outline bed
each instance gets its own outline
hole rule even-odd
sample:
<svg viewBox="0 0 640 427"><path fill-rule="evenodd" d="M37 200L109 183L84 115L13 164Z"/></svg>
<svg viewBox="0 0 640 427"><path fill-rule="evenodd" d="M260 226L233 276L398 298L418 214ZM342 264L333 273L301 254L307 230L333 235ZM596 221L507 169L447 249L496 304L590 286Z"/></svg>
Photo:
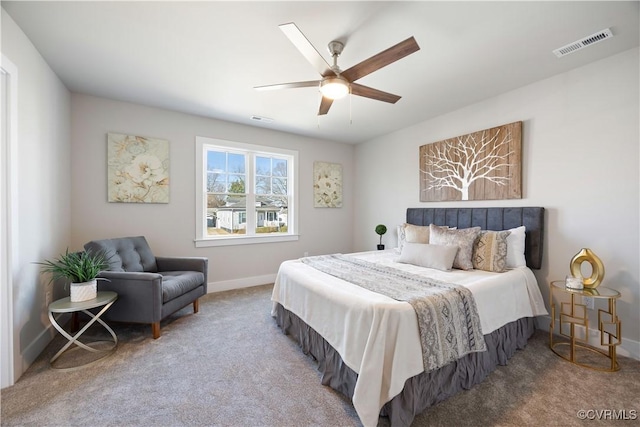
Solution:
<svg viewBox="0 0 640 427"><path fill-rule="evenodd" d="M407 276L427 275L429 279L460 285L473 294L486 349L472 351L449 363L427 370L416 313L411 305L372 291L316 268L303 259L283 262L279 270L272 295L273 307L272 314L283 331L298 341L304 353L309 354L317 360L322 374L322 382L350 398L363 426L377 426L379 415L388 416L392 426L409 426L415 416L430 406L480 382L499 365L503 365L519 349L523 349L535 329L534 317L547 314L532 268L541 268L544 227L544 207L518 207L514 208L408 208L406 215L406 223L420 226L437 225L460 229L479 227L484 230L509 230L522 226L526 228L524 250L526 265L500 273L455 270L445 271L398 263L398 250L374 251L348 255L351 262L391 269Z"/></svg>

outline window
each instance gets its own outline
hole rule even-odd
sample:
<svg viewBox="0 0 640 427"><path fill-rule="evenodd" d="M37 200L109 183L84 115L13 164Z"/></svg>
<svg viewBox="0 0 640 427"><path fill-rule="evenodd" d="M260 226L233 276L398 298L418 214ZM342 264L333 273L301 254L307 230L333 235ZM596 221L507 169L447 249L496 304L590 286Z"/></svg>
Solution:
<svg viewBox="0 0 640 427"><path fill-rule="evenodd" d="M209 246L297 240L296 224L297 152L283 149L232 142L203 137L196 137L197 209L197 227L196 246Z"/></svg>

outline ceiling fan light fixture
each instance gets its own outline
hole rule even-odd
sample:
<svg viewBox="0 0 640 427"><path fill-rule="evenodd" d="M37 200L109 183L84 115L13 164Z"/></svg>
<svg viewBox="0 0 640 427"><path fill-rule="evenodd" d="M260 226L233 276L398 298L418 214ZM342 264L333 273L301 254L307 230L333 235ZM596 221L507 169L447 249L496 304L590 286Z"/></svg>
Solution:
<svg viewBox="0 0 640 427"><path fill-rule="evenodd" d="M344 97L348 94L350 90L349 86L349 82L341 76L337 76L335 77L329 77L324 79L321 83L320 87L320 91L324 97L335 100L340 99Z"/></svg>
<svg viewBox="0 0 640 427"><path fill-rule="evenodd" d="M334 101L349 95L353 95L394 104L402 97L356 83L360 79L421 49L413 36L403 41L347 69L343 72L337 64L337 59L341 54L344 48L344 43L336 40L331 41L327 46L333 60L333 66L329 64L294 23L290 22L279 26L286 36L304 57L319 73L323 77L319 80L284 83L280 84L254 87L259 90L316 87L322 95L317 115L326 115Z"/></svg>

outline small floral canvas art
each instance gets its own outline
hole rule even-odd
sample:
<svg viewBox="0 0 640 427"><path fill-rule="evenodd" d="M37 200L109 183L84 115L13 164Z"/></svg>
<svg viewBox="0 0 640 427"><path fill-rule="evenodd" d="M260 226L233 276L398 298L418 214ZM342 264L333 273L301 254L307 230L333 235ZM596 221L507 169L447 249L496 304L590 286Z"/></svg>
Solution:
<svg viewBox="0 0 640 427"><path fill-rule="evenodd" d="M322 207L337 208L342 207L342 165L333 163L319 162L314 162L314 207Z"/></svg>
<svg viewBox="0 0 640 427"><path fill-rule="evenodd" d="M107 153L108 163L108 201L124 203L169 203L169 141L160 139L112 133L108 133L107 139L108 145Z"/></svg>

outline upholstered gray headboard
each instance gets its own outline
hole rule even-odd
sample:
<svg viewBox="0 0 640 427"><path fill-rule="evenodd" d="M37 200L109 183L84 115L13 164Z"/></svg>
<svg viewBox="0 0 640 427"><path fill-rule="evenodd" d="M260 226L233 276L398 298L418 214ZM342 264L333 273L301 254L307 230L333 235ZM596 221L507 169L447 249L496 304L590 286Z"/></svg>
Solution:
<svg viewBox="0 0 640 427"><path fill-rule="evenodd" d="M462 228L478 226L486 230L506 230L524 225L526 229L525 246L525 256L528 267L540 270L542 263L544 228L544 207L499 207L497 208L407 208L406 222L415 225L427 225L431 224Z"/></svg>

